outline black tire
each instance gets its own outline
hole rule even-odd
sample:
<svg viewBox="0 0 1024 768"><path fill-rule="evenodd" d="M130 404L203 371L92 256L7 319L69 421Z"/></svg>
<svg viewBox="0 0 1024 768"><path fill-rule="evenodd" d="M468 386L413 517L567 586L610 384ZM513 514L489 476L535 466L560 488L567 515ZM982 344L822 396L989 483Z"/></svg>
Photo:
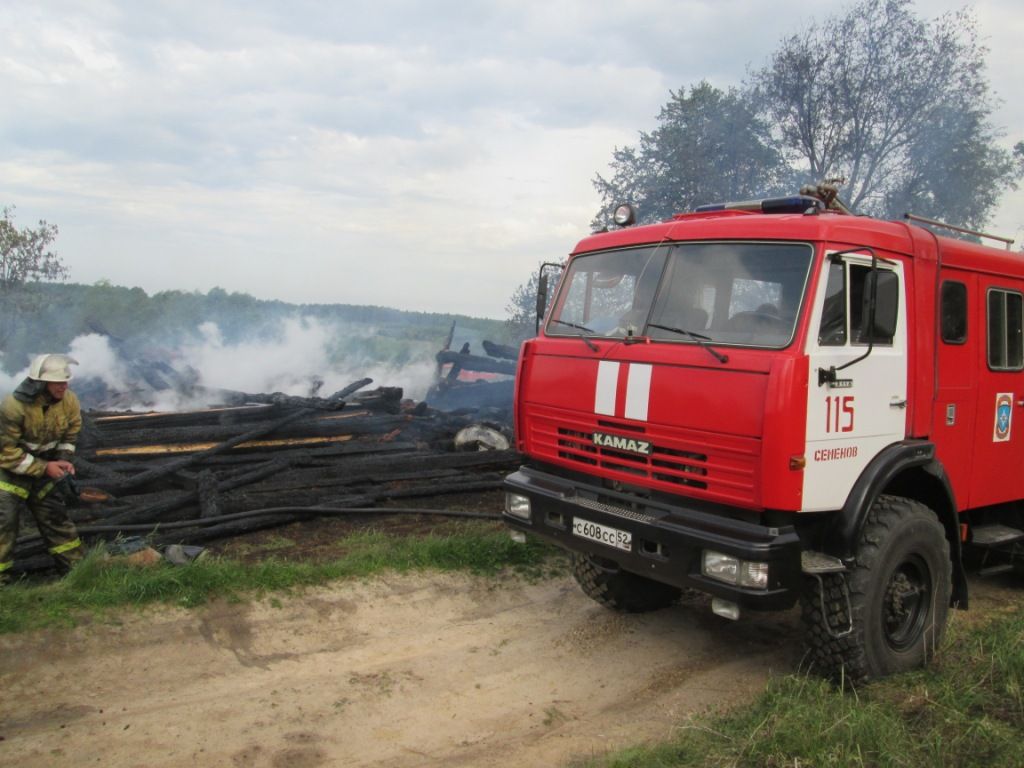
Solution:
<svg viewBox="0 0 1024 768"><path fill-rule="evenodd" d="M925 665L940 642L946 621L951 591L951 561L945 531L933 512L921 503L901 497L880 496L871 507L858 547L855 566L847 574L830 574L818 579L808 577L801 604L808 658L814 671L838 681L862 682Z"/></svg>
<svg viewBox="0 0 1024 768"><path fill-rule="evenodd" d="M627 613L642 613L661 609L672 605L681 595L680 589L620 569L614 562L587 555L573 553L572 558L572 573L586 595L608 608Z"/></svg>

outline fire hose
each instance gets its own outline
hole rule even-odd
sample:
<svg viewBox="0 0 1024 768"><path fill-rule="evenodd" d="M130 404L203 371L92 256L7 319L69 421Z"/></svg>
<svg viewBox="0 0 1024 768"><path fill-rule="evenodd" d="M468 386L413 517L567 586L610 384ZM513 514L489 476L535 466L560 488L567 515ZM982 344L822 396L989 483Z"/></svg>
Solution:
<svg viewBox="0 0 1024 768"><path fill-rule="evenodd" d="M93 534L127 532L153 532L205 527L214 524L234 521L272 514L307 514L313 516L341 516L353 514L376 514L383 515L406 514L432 515L442 517L499 520L501 515L496 513L424 508L386 507L342 507L320 506L283 506L251 510L208 517L162 523L150 523L119 525L76 525L79 534ZM42 540L39 534L20 538L17 542L18 546L26 546Z"/></svg>

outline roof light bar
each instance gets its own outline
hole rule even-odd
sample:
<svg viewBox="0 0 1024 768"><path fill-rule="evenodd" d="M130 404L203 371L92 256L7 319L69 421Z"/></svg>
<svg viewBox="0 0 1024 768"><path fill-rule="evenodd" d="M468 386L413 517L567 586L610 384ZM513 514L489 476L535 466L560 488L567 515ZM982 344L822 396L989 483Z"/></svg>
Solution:
<svg viewBox="0 0 1024 768"><path fill-rule="evenodd" d="M738 210L756 212L768 214L805 213L811 210L820 211L825 209L823 202L816 198L800 195L786 197L722 203L699 206L694 211L698 213L726 210Z"/></svg>

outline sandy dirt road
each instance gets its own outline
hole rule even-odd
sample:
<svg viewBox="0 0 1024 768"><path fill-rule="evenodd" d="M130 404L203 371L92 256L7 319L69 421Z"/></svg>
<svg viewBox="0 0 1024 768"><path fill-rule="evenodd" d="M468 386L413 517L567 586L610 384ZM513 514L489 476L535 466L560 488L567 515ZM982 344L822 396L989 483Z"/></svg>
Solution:
<svg viewBox="0 0 1024 768"><path fill-rule="evenodd" d="M429 573L338 584L254 604L220 603L192 611L154 609L63 632L52 631L0 638L0 753L3 765L204 766L547 766L669 734L687 715L742 700L763 687L770 670L787 671L797 662L797 614L769 614L738 625L716 618L700 600L648 615L619 615L592 603L569 578L510 585L470 576Z"/></svg>

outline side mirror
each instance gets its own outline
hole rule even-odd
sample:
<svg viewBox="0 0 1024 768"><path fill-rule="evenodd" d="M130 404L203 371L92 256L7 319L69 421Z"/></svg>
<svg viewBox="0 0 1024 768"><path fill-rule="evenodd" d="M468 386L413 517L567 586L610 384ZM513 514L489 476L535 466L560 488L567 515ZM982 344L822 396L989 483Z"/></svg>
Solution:
<svg viewBox="0 0 1024 768"><path fill-rule="evenodd" d="M895 334L898 315L899 297L899 278L895 272L875 269L867 277L864 294L862 315L864 324L861 340L868 341L890 342Z"/></svg>
<svg viewBox="0 0 1024 768"><path fill-rule="evenodd" d="M536 331L539 332L539 325L546 311L548 291L548 275L543 273L543 267L538 278L536 304Z"/></svg>

